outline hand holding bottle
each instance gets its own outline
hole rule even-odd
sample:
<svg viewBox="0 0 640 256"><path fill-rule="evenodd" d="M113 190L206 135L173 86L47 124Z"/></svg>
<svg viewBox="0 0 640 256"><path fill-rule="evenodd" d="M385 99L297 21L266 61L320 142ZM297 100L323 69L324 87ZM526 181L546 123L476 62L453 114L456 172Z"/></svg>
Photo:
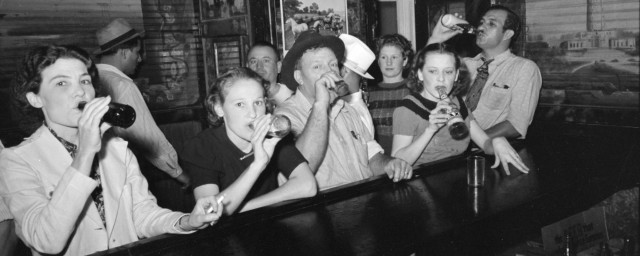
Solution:
<svg viewBox="0 0 640 256"><path fill-rule="evenodd" d="M476 34L476 29L465 20L455 15L451 14L445 14L440 20L443 26L450 29L455 31L456 30L462 31L462 33Z"/></svg>
<svg viewBox="0 0 640 256"><path fill-rule="evenodd" d="M453 139L457 140L461 140L469 136L469 130L462 117L459 111L459 107L448 99L448 94L445 86L437 86L436 89L438 91L441 102L446 102L450 105L450 110L447 114L450 116L447 122L448 128L451 135Z"/></svg>
<svg viewBox="0 0 640 256"><path fill-rule="evenodd" d="M440 101L435 108L431 111L429 117L429 121L430 125L426 129L431 131L436 132L446 125L449 119L449 112L451 111L451 107L448 103L444 101Z"/></svg>
<svg viewBox="0 0 640 256"><path fill-rule="evenodd" d="M445 25L443 21L444 17L450 15L456 17L456 19L460 19L456 16L457 14L452 15L450 14L446 14L441 16L438 21L435 25L427 42L427 45L435 43L443 43L456 35L464 33L462 29L453 29ZM448 24L450 18L446 18Z"/></svg>
<svg viewBox="0 0 640 256"><path fill-rule="evenodd" d="M254 157L254 162L261 164L263 168L267 165L273 154L276 144L280 141L281 137L275 137L267 138L267 134L270 130L272 117L270 113L256 118L251 126L254 131L251 137L251 141L253 149Z"/></svg>
<svg viewBox="0 0 640 256"><path fill-rule="evenodd" d="M337 97L345 96L340 94L345 94L345 89L348 93L348 86L343 83L343 79L334 71L330 71L323 74L315 83L315 98L316 102L326 103L328 106L334 102Z"/></svg>
<svg viewBox="0 0 640 256"><path fill-rule="evenodd" d="M80 172L88 176L91 171L91 164L96 154L100 151L102 144L101 137L103 130L101 129L102 119L105 114L108 110L108 105L111 99L108 95L108 97L96 98L88 102L84 101L79 103L78 110L83 111L77 122L78 137L76 158L74 156L71 166Z"/></svg>

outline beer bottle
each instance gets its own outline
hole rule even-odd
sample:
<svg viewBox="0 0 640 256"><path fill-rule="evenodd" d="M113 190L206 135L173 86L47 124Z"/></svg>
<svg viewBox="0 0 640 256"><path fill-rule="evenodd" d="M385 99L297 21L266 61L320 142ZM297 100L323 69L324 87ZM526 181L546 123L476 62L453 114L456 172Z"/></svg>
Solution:
<svg viewBox="0 0 640 256"><path fill-rule="evenodd" d="M458 105L450 101L448 102L451 107L451 111L447 111L443 109L444 113L447 113L451 116L447 122L448 130L452 138L456 140L461 140L465 138L469 135L469 130L464 121L459 111ZM447 99L448 97L445 86L437 86L436 89L439 95L439 99L442 101Z"/></svg>
<svg viewBox="0 0 640 256"><path fill-rule="evenodd" d="M102 118L103 121L108 123L114 126L118 126L123 128L127 128L131 126L135 122L136 118L136 113L133 107L127 105L114 102L110 102L108 106L109 109ZM79 102L78 109L83 110L87 102Z"/></svg>
<svg viewBox="0 0 640 256"><path fill-rule="evenodd" d="M477 33L476 29L465 20L459 18L454 15L450 14L447 14L442 17L441 21L442 25L450 29L455 30L462 30L464 34L465 33L471 34L475 34Z"/></svg>

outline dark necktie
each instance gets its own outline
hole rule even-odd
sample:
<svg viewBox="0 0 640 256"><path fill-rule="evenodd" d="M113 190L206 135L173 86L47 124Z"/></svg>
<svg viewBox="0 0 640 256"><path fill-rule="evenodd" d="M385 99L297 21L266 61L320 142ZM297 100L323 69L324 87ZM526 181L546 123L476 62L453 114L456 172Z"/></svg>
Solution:
<svg viewBox="0 0 640 256"><path fill-rule="evenodd" d="M480 59L484 62L477 70L478 72L474 81L470 88L466 98L465 103L471 112L475 110L479 101L481 94L486 82L489 75L488 72L488 66L494 59L486 60L483 58Z"/></svg>

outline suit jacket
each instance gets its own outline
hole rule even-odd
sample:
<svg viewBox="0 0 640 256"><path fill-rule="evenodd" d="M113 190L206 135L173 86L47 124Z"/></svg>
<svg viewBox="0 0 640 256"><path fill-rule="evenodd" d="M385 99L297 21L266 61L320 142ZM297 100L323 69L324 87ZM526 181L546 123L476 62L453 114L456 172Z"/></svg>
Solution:
<svg viewBox="0 0 640 256"><path fill-rule="evenodd" d="M178 220L185 214L161 208L156 204L155 198L148 190L147 182L140 172L136 158L131 151L127 149L127 142L109 132L103 135L101 151L97 154L103 191L106 228L90 195L97 186L96 181L71 167L72 159L68 152L46 127L42 126L33 135L17 146L3 150L0 154L0 193L15 219L17 234L32 250L35 256L39 253L73 255L84 255L133 242L141 238L149 237L165 233L181 233L174 227Z"/></svg>

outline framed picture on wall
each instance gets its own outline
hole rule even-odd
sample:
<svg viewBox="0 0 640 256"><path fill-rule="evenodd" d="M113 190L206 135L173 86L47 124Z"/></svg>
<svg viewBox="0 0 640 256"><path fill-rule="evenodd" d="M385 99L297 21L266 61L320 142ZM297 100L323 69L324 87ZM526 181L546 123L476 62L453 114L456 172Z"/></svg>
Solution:
<svg viewBox="0 0 640 256"><path fill-rule="evenodd" d="M250 12L249 7L246 3L246 0L200 0L201 19L200 20L203 25L203 36L221 36L244 35L248 35L250 30L250 22L248 17Z"/></svg>
<svg viewBox="0 0 640 256"><path fill-rule="evenodd" d="M361 41L366 41L365 32L366 28L364 20L365 15L364 12L365 7L364 6L364 2L360 0L347 0L347 11L345 20L348 34L358 37Z"/></svg>
<svg viewBox="0 0 640 256"><path fill-rule="evenodd" d="M205 36L219 36L242 35L247 35L249 24L247 20L249 18L245 15L246 16L241 16L229 18L221 19L206 21L204 24L204 30L203 32Z"/></svg>
<svg viewBox="0 0 640 256"><path fill-rule="evenodd" d="M238 16L248 15L248 7L245 0L199 0L201 13L202 21L216 20L221 19L226 19Z"/></svg>
<svg viewBox="0 0 640 256"><path fill-rule="evenodd" d="M343 33L349 33L347 0L327 0L323 1L309 0L280 0L279 6L276 5L277 23L280 30L279 35L278 45L282 45L283 52L286 53L294 43L300 33L309 30L314 30L323 35L332 35L337 36Z"/></svg>

